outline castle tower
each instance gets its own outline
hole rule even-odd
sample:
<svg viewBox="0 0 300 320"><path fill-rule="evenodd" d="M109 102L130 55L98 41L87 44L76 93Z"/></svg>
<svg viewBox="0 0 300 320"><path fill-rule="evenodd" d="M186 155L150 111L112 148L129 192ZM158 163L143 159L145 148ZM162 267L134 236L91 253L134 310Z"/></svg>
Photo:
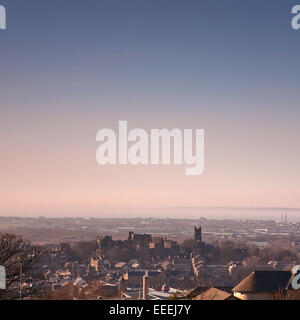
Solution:
<svg viewBox="0 0 300 320"><path fill-rule="evenodd" d="M202 228L200 227L196 228L198 227L194 227L194 238L195 242L202 242Z"/></svg>

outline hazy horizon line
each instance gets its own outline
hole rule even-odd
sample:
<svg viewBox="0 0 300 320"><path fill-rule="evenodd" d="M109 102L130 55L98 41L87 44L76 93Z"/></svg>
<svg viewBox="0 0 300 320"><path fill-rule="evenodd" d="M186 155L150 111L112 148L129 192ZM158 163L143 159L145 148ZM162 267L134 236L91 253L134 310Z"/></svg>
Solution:
<svg viewBox="0 0 300 320"><path fill-rule="evenodd" d="M156 209L182 209L220 209L239 210L263 210L267 211L276 210L281 211L279 210L296 211L300 210L300 208L298 207L287 207L265 206L261 207L249 206L168 206L170 207L165 207L153 208Z"/></svg>
<svg viewBox="0 0 300 320"><path fill-rule="evenodd" d="M0 213L0 217L13 218L38 218L40 217L61 219L68 218L75 218L90 219L92 218L99 219L177 219L198 220L202 218L216 220L272 220L277 221L281 219L284 214L289 213L289 220L300 221L300 208L294 207L272 207L264 206L262 207L246 206L178 206L169 206L165 207L158 207L134 209L133 210L127 209L122 210L118 209L107 210L107 212L99 210L99 213L81 214L80 213L68 214L64 213L60 214L47 212L38 214L27 215L23 215L19 213L13 214L6 214ZM237 211L241 211L239 216L237 215ZM276 215L271 215L272 211ZM187 211L184 213L179 211L183 211ZM207 213L203 212L207 209Z"/></svg>

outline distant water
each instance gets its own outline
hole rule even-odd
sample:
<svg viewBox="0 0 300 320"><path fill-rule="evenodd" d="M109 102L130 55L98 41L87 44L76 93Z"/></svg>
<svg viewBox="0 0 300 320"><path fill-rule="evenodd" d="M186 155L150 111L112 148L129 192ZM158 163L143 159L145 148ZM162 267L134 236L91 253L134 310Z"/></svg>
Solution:
<svg viewBox="0 0 300 320"><path fill-rule="evenodd" d="M198 219L202 217L209 219L248 219L267 220L284 221L285 213L287 216L288 222L300 222L300 208L289 208L253 207L249 208L243 207L165 207L163 208L131 209L112 209L108 210L102 209L97 209L92 213L78 213L71 212L68 214L63 213L61 214L51 214L43 213L44 216L61 218L66 217L81 217L88 218L92 217L103 218L157 218ZM16 214L13 216L26 216L21 214ZM0 216L10 216L7 214L0 214Z"/></svg>
<svg viewBox="0 0 300 320"><path fill-rule="evenodd" d="M144 210L140 211L140 216L167 218L165 217L174 218L186 218L197 219L201 217L209 219L255 219L270 220L283 221L285 213L287 216L288 222L300 222L300 208L252 208L222 207L169 207L167 208L157 208L150 210Z"/></svg>

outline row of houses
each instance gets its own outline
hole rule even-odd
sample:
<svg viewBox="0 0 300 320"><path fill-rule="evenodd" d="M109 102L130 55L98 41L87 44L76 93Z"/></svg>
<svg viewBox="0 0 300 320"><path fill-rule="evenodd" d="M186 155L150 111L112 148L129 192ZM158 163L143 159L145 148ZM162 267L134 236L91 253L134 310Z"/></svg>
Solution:
<svg viewBox="0 0 300 320"><path fill-rule="evenodd" d="M190 291L185 297L185 299L202 300L300 300L300 290L298 289L299 285L295 289L295 283L297 283L300 278L300 274L290 271L265 271L257 270L254 271L233 288L219 287L198 287Z"/></svg>

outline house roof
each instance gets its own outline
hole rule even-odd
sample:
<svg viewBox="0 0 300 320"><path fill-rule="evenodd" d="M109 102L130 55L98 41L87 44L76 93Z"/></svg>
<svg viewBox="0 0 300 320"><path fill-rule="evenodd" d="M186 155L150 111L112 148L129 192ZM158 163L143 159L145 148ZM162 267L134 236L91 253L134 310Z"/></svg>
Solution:
<svg viewBox="0 0 300 320"><path fill-rule="evenodd" d="M213 287L207 286L202 286L204 287L199 286L191 290L186 294L185 298L189 299L193 299L197 297L199 295ZM218 290L224 291L230 294L232 294L232 288L228 287L217 287ZM215 286L214 288L216 288Z"/></svg>
<svg viewBox="0 0 300 320"><path fill-rule="evenodd" d="M217 288L211 287L194 298L196 300L220 300L237 299L233 297L232 293L229 293L225 291L221 290Z"/></svg>
<svg viewBox="0 0 300 320"><path fill-rule="evenodd" d="M281 289L285 289L288 287L292 274L290 271L254 271L249 275L236 286L232 290L235 292L256 293L259 292L275 292Z"/></svg>

